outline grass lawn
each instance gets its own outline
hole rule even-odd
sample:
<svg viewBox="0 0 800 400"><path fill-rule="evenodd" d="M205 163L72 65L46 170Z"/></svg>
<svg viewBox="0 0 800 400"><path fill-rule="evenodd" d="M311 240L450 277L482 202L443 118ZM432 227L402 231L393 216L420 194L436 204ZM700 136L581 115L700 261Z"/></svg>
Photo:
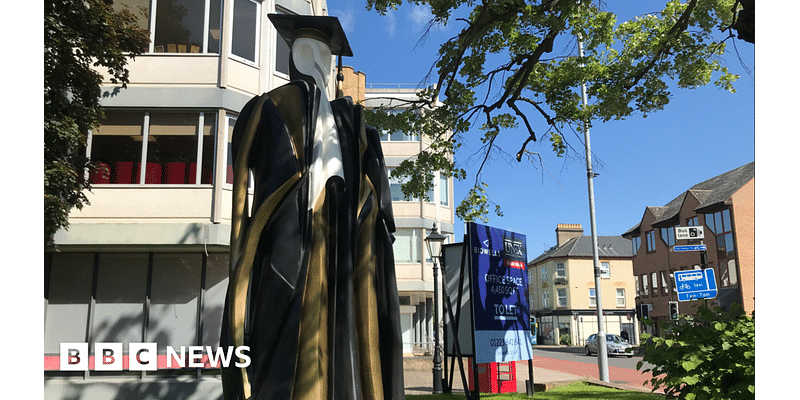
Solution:
<svg viewBox="0 0 800 400"><path fill-rule="evenodd" d="M559 387L543 392L537 392L531 399L542 400L581 399L593 400L597 399L632 400L647 400L664 399L663 396L655 394L621 390L588 384L583 382L578 382L565 386ZM465 394L431 395L409 395L405 396L407 400L448 400L465 399ZM481 393L480 399L503 400L528 399L527 395L518 393L508 394L487 394Z"/></svg>

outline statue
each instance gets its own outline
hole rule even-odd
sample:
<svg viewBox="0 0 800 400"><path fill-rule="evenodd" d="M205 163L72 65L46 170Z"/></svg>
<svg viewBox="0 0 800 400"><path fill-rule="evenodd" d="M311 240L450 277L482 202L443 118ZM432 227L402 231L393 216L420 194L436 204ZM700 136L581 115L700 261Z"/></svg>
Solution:
<svg viewBox="0 0 800 400"><path fill-rule="evenodd" d="M333 56L353 56L338 18L274 14L268 16L291 48L290 83L253 98L243 108L235 126L231 146L235 163L230 255L231 270L223 321L221 346L250 346L250 365L241 369L233 364L221 370L225 400L266 399L404 399L401 329L392 247L394 226L388 180L378 132L363 121L363 108L347 96L329 102L326 96ZM248 172L252 172L253 185L252 208L248 198Z"/></svg>

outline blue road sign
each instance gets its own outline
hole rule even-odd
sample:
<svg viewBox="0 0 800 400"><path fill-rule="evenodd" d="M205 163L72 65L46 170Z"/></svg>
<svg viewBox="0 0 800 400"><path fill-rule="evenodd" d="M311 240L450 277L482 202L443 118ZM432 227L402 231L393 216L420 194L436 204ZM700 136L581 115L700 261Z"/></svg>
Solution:
<svg viewBox="0 0 800 400"><path fill-rule="evenodd" d="M678 301L689 301L701 299L707 299L716 297L718 292L713 268L708 268L703 270L693 270L675 271L674 275L678 297Z"/></svg>
<svg viewBox="0 0 800 400"><path fill-rule="evenodd" d="M675 252L682 252L701 251L705 251L707 250L707 246L703 244L699 245L687 245L673 246L672 251Z"/></svg>

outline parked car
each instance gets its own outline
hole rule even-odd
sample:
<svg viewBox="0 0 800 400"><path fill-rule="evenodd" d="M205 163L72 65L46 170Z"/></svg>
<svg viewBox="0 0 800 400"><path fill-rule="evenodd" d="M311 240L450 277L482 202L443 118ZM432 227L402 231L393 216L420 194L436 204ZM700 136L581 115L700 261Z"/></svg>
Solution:
<svg viewBox="0 0 800 400"><path fill-rule="evenodd" d="M607 355L625 355L630 359L633 355L633 346L618 335L612 334L606 334L606 339ZM584 351L587 356L597 352L597 334L593 334L586 339Z"/></svg>

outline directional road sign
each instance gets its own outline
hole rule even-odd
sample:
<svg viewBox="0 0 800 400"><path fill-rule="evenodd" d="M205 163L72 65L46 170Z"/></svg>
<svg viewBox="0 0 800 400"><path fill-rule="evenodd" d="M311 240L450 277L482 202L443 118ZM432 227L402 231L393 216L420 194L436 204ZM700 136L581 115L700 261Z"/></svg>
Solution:
<svg viewBox="0 0 800 400"><path fill-rule="evenodd" d="M677 240L696 239L704 239L704 226L691 226L683 227L675 226L675 237Z"/></svg>
<svg viewBox="0 0 800 400"><path fill-rule="evenodd" d="M699 245L687 245L673 246L672 251L675 252L684 252L701 251L705 251L707 250L707 246L703 244Z"/></svg>
<svg viewBox="0 0 800 400"><path fill-rule="evenodd" d="M675 271L674 275L678 297L678 301L688 301L702 299L707 299L716 297L718 292L713 268L708 268L703 270L693 270Z"/></svg>

